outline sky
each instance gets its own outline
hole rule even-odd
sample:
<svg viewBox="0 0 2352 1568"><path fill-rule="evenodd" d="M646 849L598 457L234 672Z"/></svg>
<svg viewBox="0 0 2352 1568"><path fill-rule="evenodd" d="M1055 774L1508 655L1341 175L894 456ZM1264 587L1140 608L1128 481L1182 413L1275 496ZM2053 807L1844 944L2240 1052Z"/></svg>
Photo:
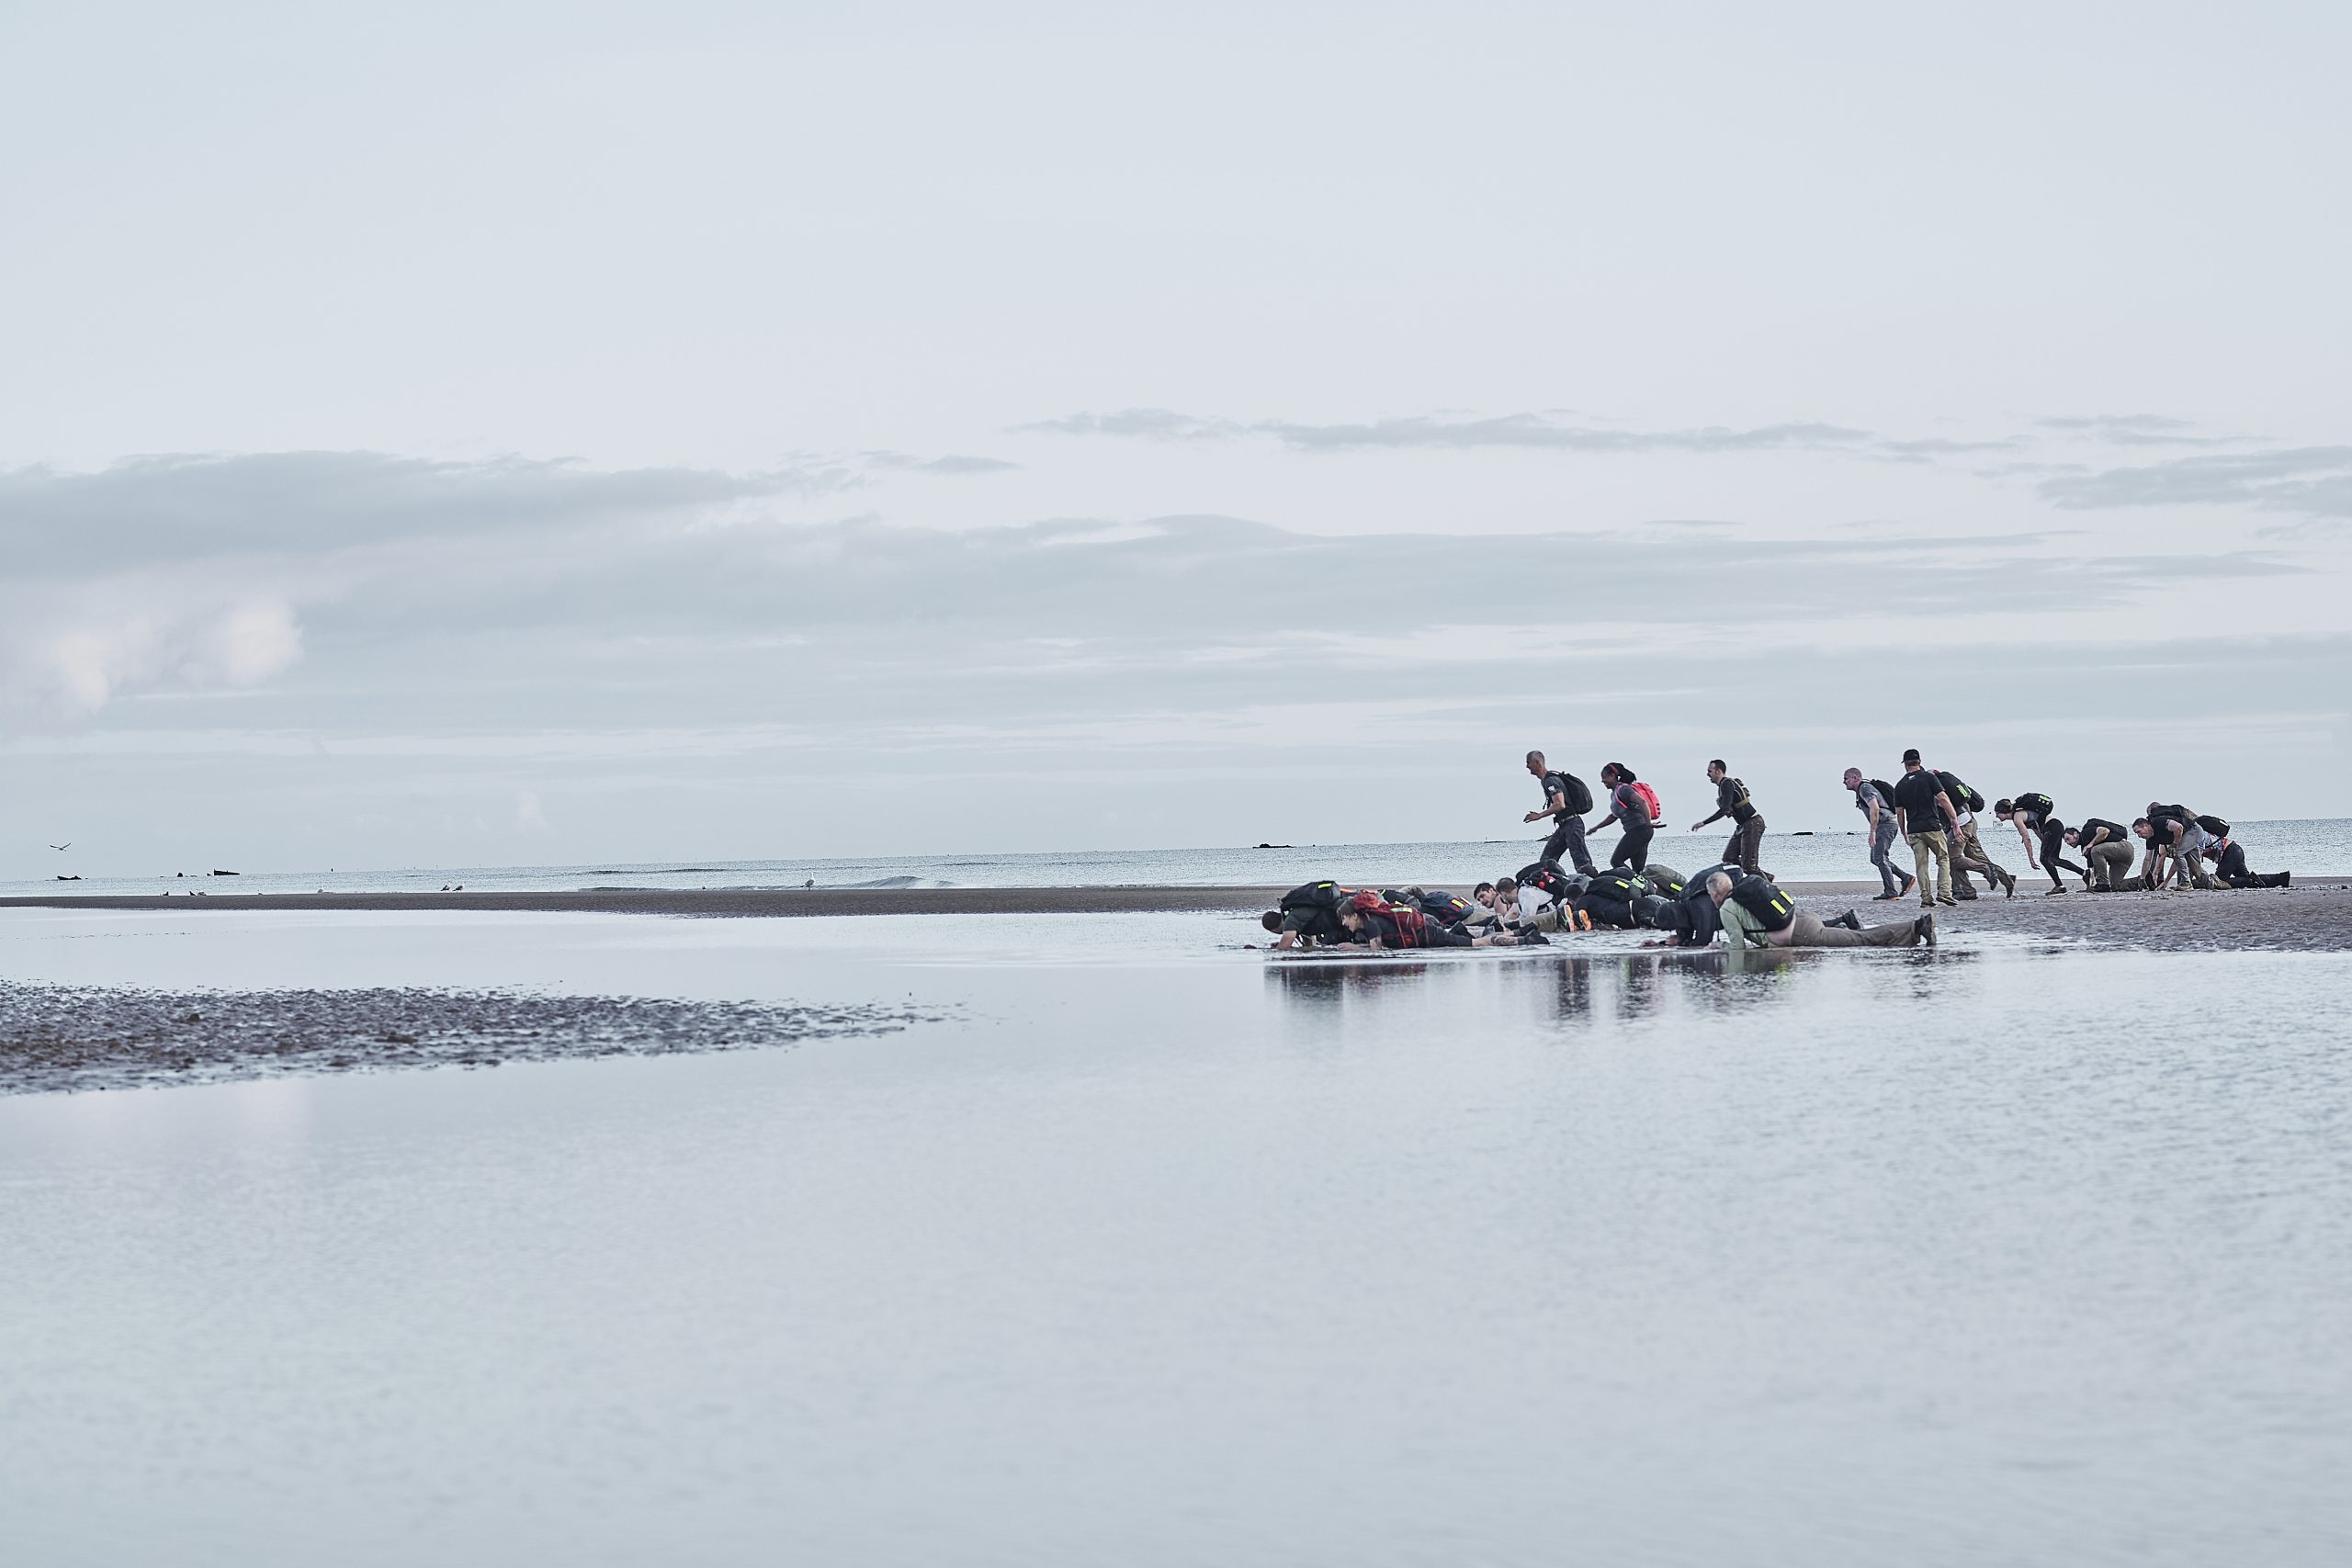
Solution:
<svg viewBox="0 0 2352 1568"><path fill-rule="evenodd" d="M1704 761L1726 757L1776 829L1850 827L1842 768L1886 775L1912 744L1991 794L2046 790L2064 816L2131 814L2156 796L2233 818L2343 814L2352 626L2352 96L2340 90L2352 14L2332 6L1411 6L0 5L0 879L46 874L64 840L85 873L538 863L1499 837L1522 832L1531 746L1586 775L1618 759L1654 781L1678 825L1707 810Z"/></svg>

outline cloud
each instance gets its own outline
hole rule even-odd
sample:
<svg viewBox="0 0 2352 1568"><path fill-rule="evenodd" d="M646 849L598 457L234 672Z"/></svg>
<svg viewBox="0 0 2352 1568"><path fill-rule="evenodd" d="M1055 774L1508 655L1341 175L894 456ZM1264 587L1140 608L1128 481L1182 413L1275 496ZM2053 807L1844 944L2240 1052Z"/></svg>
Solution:
<svg viewBox="0 0 2352 1568"><path fill-rule="evenodd" d="M94 713L121 694L153 689L209 690L244 688L267 681L291 668L302 655L302 631L289 605L260 600L207 611L175 609L74 618L60 627L35 635L14 671L21 684L28 664L35 693L79 712Z"/></svg>
<svg viewBox="0 0 2352 1568"><path fill-rule="evenodd" d="M2037 428L2121 446L2209 446L2224 444L2234 438L2197 434L2196 422L2150 413L2050 416L2034 421Z"/></svg>
<svg viewBox="0 0 2352 1568"><path fill-rule="evenodd" d="M1023 466L1015 462L955 453L923 460L908 454L884 450L865 452L860 455L865 463L871 468L887 470L921 472L943 476L980 475L1017 470Z"/></svg>
<svg viewBox="0 0 2352 1568"><path fill-rule="evenodd" d="M2352 517L2352 446L2323 446L2249 453L2197 455L2159 463L2044 479L2037 488L2042 497L2059 506L2074 510L2192 504L2243 505L2333 522Z"/></svg>
<svg viewBox="0 0 2352 1568"><path fill-rule="evenodd" d="M2023 437L2007 436L1974 441L1937 438L1896 439L1863 430L1817 422L1786 422L1749 427L1712 426L1644 431L1565 422L1545 414L1521 413L1482 418L1413 416L1359 423L1320 423L1193 416L1163 409L1137 408L1106 413L1085 412L1015 426L1015 432L1113 436L1180 442L1270 438L1295 451L1317 453L1419 450L1521 450L1589 454L1721 454L1796 450L1839 453L1884 460L1914 462L1954 455L2011 449L2025 444Z"/></svg>

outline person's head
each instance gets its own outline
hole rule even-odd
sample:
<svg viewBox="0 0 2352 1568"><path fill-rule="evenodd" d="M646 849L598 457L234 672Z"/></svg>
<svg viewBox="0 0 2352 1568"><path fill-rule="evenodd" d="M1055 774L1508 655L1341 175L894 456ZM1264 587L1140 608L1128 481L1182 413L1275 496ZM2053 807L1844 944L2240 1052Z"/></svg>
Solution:
<svg viewBox="0 0 2352 1568"><path fill-rule="evenodd" d="M2064 841L2070 846L2078 846L2082 836L2080 830L2074 829L2068 829L2063 833Z"/></svg>
<svg viewBox="0 0 2352 1568"><path fill-rule="evenodd" d="M2146 810L2148 815L2151 818L2162 809L2162 803L2152 800L2147 806Z"/></svg>
<svg viewBox="0 0 2352 1568"><path fill-rule="evenodd" d="M1507 875L1498 879L1494 886L1494 899L1497 906L1516 905L1520 886L1515 877Z"/></svg>
<svg viewBox="0 0 2352 1568"><path fill-rule="evenodd" d="M1482 882L1474 888L1474 899L1480 904L1489 907L1493 905L1495 898L1495 885L1491 883Z"/></svg>
<svg viewBox="0 0 2352 1568"><path fill-rule="evenodd" d="M1864 775L1859 767L1849 766L1844 772L1842 777L1844 786L1850 791L1858 789L1864 781Z"/></svg>
<svg viewBox="0 0 2352 1568"><path fill-rule="evenodd" d="M1657 900L1657 907L1648 911L1648 923L1656 930L1671 933L1687 933L1693 929L1693 918L1688 907L1679 900Z"/></svg>
<svg viewBox="0 0 2352 1568"><path fill-rule="evenodd" d="M1905 772L1919 772L1922 766L1920 752L1917 749L1908 749L1903 753L1902 763Z"/></svg>
<svg viewBox="0 0 2352 1568"><path fill-rule="evenodd" d="M1634 782L1635 776L1631 769L1621 762L1612 761L1604 764L1600 772L1600 777L1605 785L1612 788Z"/></svg>
<svg viewBox="0 0 2352 1568"><path fill-rule="evenodd" d="M1706 770L1710 781L1720 784L1728 774L1727 764L1720 758L1709 761Z"/></svg>
<svg viewBox="0 0 2352 1568"><path fill-rule="evenodd" d="M1661 911L1669 906L1672 901L1655 894L1645 894L1634 900L1628 908L1635 926L1655 928Z"/></svg>
<svg viewBox="0 0 2352 1568"><path fill-rule="evenodd" d="M2154 829L2151 821L2147 817L2136 818L2131 827L2134 834L2143 839L2151 839L2154 835Z"/></svg>
<svg viewBox="0 0 2352 1568"><path fill-rule="evenodd" d="M1271 933L1280 934L1283 930L1284 920L1283 914L1277 910L1268 910L1261 917L1261 923L1264 930Z"/></svg>
<svg viewBox="0 0 2352 1568"><path fill-rule="evenodd" d="M1364 916L1351 906L1339 910L1339 917L1344 928L1351 933L1360 933L1363 931L1365 923Z"/></svg>
<svg viewBox="0 0 2352 1568"><path fill-rule="evenodd" d="M1708 894L1715 904L1720 906L1731 896L1733 881L1730 875L1719 871L1708 876L1705 886Z"/></svg>
<svg viewBox="0 0 2352 1568"><path fill-rule="evenodd" d="M1544 753L1539 750L1532 750L1527 753L1524 761L1526 769L1531 774L1540 777L1546 770L1546 761Z"/></svg>
<svg viewBox="0 0 2352 1568"><path fill-rule="evenodd" d="M1994 808L1996 817L2005 822L2011 820L2015 813L2015 806L2012 800L2005 797L1996 801Z"/></svg>

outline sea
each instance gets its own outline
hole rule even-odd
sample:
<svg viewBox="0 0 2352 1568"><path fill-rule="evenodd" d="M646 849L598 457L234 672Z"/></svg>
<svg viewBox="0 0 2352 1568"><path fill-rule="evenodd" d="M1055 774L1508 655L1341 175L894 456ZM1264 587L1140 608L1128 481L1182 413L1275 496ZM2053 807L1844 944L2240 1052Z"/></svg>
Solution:
<svg viewBox="0 0 2352 1568"><path fill-rule="evenodd" d="M55 874L0 883L0 896L131 895L221 890L240 892L429 892L459 886L472 891L619 888L707 889L967 887L1286 886L1326 876L1354 884L1468 886L1521 869L1539 854L1544 840L1532 834L1521 839L1374 844L1284 845L838 858L710 860L561 866L452 866L388 869L338 868L286 871L198 865L130 875L96 875L62 884ZM2254 869L2312 875L2352 875L2352 818L2304 818L2233 824ZM1766 834L1759 863L1783 881L1874 881L1860 832ZM1658 832L1652 840L1651 858L1687 873L1723 856L1724 835ZM2024 866L2024 850L2012 829L1988 818L1980 831L1994 857L2015 869ZM1591 840L1597 861L1606 863L1614 835Z"/></svg>
<svg viewBox="0 0 2352 1568"><path fill-rule="evenodd" d="M243 1079L0 1097L0 1558L45 1565L933 1564L1261 1568L1500 1565L2324 1568L2352 1557L2352 953L2104 951L1956 925L1939 949L1679 955L1615 933L1548 949L1273 963L1244 913L679 919L607 913L180 908L0 908L0 1005L44 990L69 1004L0 1048L47 1059L72 1044L72 998L121 993L192 1029L238 1019L253 1047ZM1514 842L415 873L311 886L1020 885L1474 877L1524 860ZM415 1070L405 998L533 1027L591 998L712 1009L707 1032L623 1055L567 1055L560 1021L523 1058ZM888 1007L904 1027L751 1045L725 1035L724 1008L788 1003L824 1015ZM2342 822L2245 825L2258 864L2352 870ZM1867 874L1857 840L1772 840L1784 876ZM367 1027L323 1072L303 1032L357 1009Z"/></svg>

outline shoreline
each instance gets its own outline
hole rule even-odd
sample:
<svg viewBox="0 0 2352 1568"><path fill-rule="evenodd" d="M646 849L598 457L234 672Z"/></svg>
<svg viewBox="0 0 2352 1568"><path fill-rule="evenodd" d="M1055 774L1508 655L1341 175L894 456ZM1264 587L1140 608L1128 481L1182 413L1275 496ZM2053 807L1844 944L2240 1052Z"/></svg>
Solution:
<svg viewBox="0 0 2352 1568"><path fill-rule="evenodd" d="M601 889L444 893L373 892L288 894L129 895L45 895L0 898L0 907L72 911L204 913L296 910L376 913L433 911L613 914L698 918L756 919L901 915L1104 915L1151 912L1253 914L1274 907L1286 888L1227 886L1140 886L838 889ZM2077 890L2055 898L2023 882L2018 897L1987 897L1936 911L1950 937L1993 931L2105 947L2163 950L2250 948L2352 952L2352 877L2320 877L2290 888L2166 894L2088 894ZM1825 915L1850 905L1867 920L1907 919L1920 911L1915 899L1882 905L1872 901L1875 882L1784 883L1786 889Z"/></svg>

